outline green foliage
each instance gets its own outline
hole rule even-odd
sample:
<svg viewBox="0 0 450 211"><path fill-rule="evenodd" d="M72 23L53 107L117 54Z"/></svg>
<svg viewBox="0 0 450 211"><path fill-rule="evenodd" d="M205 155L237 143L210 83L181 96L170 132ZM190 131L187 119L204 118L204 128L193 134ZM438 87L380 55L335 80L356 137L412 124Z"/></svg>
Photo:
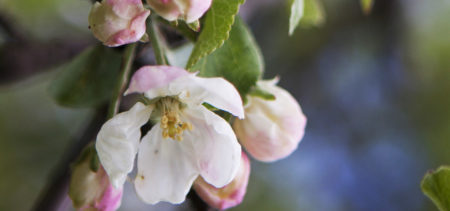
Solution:
<svg viewBox="0 0 450 211"><path fill-rule="evenodd" d="M242 96L246 96L252 86L254 86L261 75L264 68L263 59L260 50L255 41L251 33L245 24L241 19L237 18L230 33L230 37L221 47L211 54L206 57L201 59L192 69L196 71L200 71L199 75L206 77L223 77L233 84L238 90Z"/></svg>
<svg viewBox="0 0 450 211"><path fill-rule="evenodd" d="M239 10L240 5L244 3L245 0L214 0L210 9L206 15L202 31L199 36L196 43L192 53L189 59L187 64L186 69L190 69L202 58L206 56L214 51L221 46L229 37L229 33L232 27L235 17Z"/></svg>
<svg viewBox="0 0 450 211"><path fill-rule="evenodd" d="M85 128L87 123L93 115L91 109L67 109L55 104L48 94L49 81L55 77L54 71L46 71L42 73L37 73L26 79L7 86L0 86L0 169L1 173L0 180L0 210L32 210L35 201L46 187L51 173L60 163L68 149L73 143L73 137L79 137L78 133Z"/></svg>
<svg viewBox="0 0 450 211"><path fill-rule="evenodd" d="M322 3L318 0L291 0L290 10L289 31L289 35L293 34L295 30L299 25L304 27L319 26L323 24L325 20L325 14Z"/></svg>
<svg viewBox="0 0 450 211"><path fill-rule="evenodd" d="M300 22L301 18L303 17L304 9L304 1L302 0L293 0L291 4L289 26L289 35L292 35L294 31L297 27Z"/></svg>
<svg viewBox="0 0 450 211"><path fill-rule="evenodd" d="M273 94L264 90L260 89L260 88L255 86L254 88L253 86L249 93L249 95L256 97L263 98L261 99L268 100L275 100L276 98Z"/></svg>
<svg viewBox="0 0 450 211"><path fill-rule="evenodd" d="M424 194L428 196L435 204L439 209L441 211L450 211L450 167L443 166L434 171L432 171L426 174L421 183L421 187Z"/></svg>
<svg viewBox="0 0 450 211"><path fill-rule="evenodd" d="M118 78L121 62L121 54L113 50L113 49L102 46L97 46L86 50L80 54L70 62L64 65L57 70L59 73L57 77L51 84L48 91L58 104L70 107L89 107L96 106L104 102L110 98L112 94L113 88Z"/></svg>
<svg viewBox="0 0 450 211"><path fill-rule="evenodd" d="M300 22L300 25L307 27L312 26L318 26L322 25L325 21L325 14L323 6L321 1L319 0L304 0L304 13L303 17Z"/></svg>
<svg viewBox="0 0 450 211"><path fill-rule="evenodd" d="M361 7L363 11L365 14L369 14L371 12L374 2L374 0L360 0Z"/></svg>

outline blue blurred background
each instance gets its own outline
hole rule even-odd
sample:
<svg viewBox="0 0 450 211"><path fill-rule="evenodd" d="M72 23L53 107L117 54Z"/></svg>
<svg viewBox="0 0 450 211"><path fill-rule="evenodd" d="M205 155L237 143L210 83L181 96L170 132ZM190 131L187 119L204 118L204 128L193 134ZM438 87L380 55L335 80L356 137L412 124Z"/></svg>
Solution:
<svg viewBox="0 0 450 211"><path fill-rule="evenodd" d="M266 61L265 78L281 77L280 85L291 92L300 103L308 119L306 134L297 151L286 159L273 163L262 163L252 160L252 170L247 194L243 204L231 210L406 210L437 210L420 191L420 181L427 170L450 162L450 1L393 0L389 1L376 0L373 12L367 16L363 14L357 0L323 0L327 21L320 27L300 27L292 37L288 37L288 14L287 3L279 0L249 0L240 11L251 27ZM53 170L91 118L93 111L85 109L70 109L58 107L47 93L48 84L55 76L54 68L69 60L86 47L96 42L87 28L87 17L91 3L87 0L0 0L0 210L29 210L47 182ZM179 207L164 203L149 207L139 200L128 184L121 210L183 210L191 208L188 202Z"/></svg>

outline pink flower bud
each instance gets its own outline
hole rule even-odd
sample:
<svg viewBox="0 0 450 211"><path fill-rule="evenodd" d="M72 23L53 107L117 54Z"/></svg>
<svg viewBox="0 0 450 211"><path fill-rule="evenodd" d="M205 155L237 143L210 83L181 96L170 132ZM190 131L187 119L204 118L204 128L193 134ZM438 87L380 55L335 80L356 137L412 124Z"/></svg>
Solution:
<svg viewBox="0 0 450 211"><path fill-rule="evenodd" d="M75 165L72 174L69 190L69 195L73 202L73 206L78 210L88 210L109 211L113 211L117 210L121 203L123 188L116 189L110 184L108 176L101 165L97 171L97 172L92 171L90 167L92 155L88 155L85 159Z"/></svg>
<svg viewBox="0 0 450 211"><path fill-rule="evenodd" d="M248 96L248 103L245 108L245 119L242 120L236 119L233 125L236 134L240 142L245 148L247 152L251 154L254 158L261 161L270 162L281 159L289 155L297 148L298 144L303 137L307 120L302 111L298 103L290 93L276 85L278 79L268 81L262 81L258 82L259 88L274 95L276 99L271 101L255 96Z"/></svg>
<svg viewBox="0 0 450 211"><path fill-rule="evenodd" d="M93 5L89 15L89 26L95 37L108 46L113 47L135 42L139 40L144 36L146 29L145 22L150 13L150 11L144 8L141 0L103 0L101 3L97 2Z"/></svg>
<svg viewBox="0 0 450 211"><path fill-rule="evenodd" d="M147 0L147 2L150 6L153 9L162 17L169 21L174 21L178 19L182 19L186 21L186 23L190 23L194 22L200 18L211 6L212 0Z"/></svg>
<svg viewBox="0 0 450 211"><path fill-rule="evenodd" d="M229 184L221 188L217 188L209 184L202 179L202 177L198 177L195 182L193 187L199 196L209 205L214 208L222 210L230 208L235 206L241 203L245 195L249 177L250 171L250 163L248 158L246 154L242 151L241 162L240 167L236 176Z"/></svg>

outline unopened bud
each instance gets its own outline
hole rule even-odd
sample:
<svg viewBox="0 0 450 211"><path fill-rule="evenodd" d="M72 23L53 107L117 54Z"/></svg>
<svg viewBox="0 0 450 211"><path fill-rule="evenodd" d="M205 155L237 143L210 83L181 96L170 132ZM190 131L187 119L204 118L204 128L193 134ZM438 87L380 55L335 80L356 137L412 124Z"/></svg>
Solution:
<svg viewBox="0 0 450 211"><path fill-rule="evenodd" d="M214 208L222 210L230 208L235 206L241 203L245 195L247 187L250 171L250 163L248 158L244 152L242 152L241 161L240 167L236 176L229 184L221 188L217 188L211 185L204 181L202 177L197 178L194 184L194 188L198 195L210 206Z"/></svg>
<svg viewBox="0 0 450 211"><path fill-rule="evenodd" d="M110 184L108 176L102 166L99 166L97 171L95 172L92 167L92 160L96 155L94 150L86 149L91 151L89 152L84 152L81 159L74 165L69 188L69 195L73 202L73 206L78 210L114 211L120 207L122 195L122 188L116 189Z"/></svg>
<svg viewBox="0 0 450 211"><path fill-rule="evenodd" d="M101 3L97 2L93 5L89 15L89 26L95 37L108 46L113 47L135 42L140 40L144 36L146 29L145 22L150 13L150 11L144 8L141 0L103 0Z"/></svg>
<svg viewBox="0 0 450 211"><path fill-rule="evenodd" d="M303 137L307 119L303 113L298 103L290 93L276 85L277 79L270 81L258 81L258 88L275 96L275 100L268 100L255 96L248 96L248 103L245 108L245 119L242 120L236 119L233 125L236 135L241 143L245 148L248 153L258 160L268 162L279 160L291 154L297 147L300 141Z"/></svg>
<svg viewBox="0 0 450 211"><path fill-rule="evenodd" d="M162 17L169 21L175 21L179 19L186 21L186 23L192 23L196 21L203 16L203 14L211 7L212 0L147 0L147 2L150 6L153 9Z"/></svg>

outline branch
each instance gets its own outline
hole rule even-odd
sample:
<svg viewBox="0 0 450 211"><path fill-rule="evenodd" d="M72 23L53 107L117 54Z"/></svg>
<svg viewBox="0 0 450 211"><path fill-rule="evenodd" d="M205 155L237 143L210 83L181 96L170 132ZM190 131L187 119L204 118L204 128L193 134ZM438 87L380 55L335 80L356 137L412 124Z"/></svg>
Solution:
<svg viewBox="0 0 450 211"><path fill-rule="evenodd" d="M157 27L157 22L155 17L153 16L152 15L150 19L149 17L148 32L149 36L152 47L154 51L156 63L159 65L167 65L168 63L166 59L164 45L163 41L161 40L161 36L159 31Z"/></svg>
<svg viewBox="0 0 450 211"><path fill-rule="evenodd" d="M128 45L125 50L122 65L121 71L119 77L119 79L116 85L113 95L112 100L109 107L107 120L113 117L114 115L118 113L122 96L128 82L133 62L134 62L135 55L136 43L135 43Z"/></svg>

